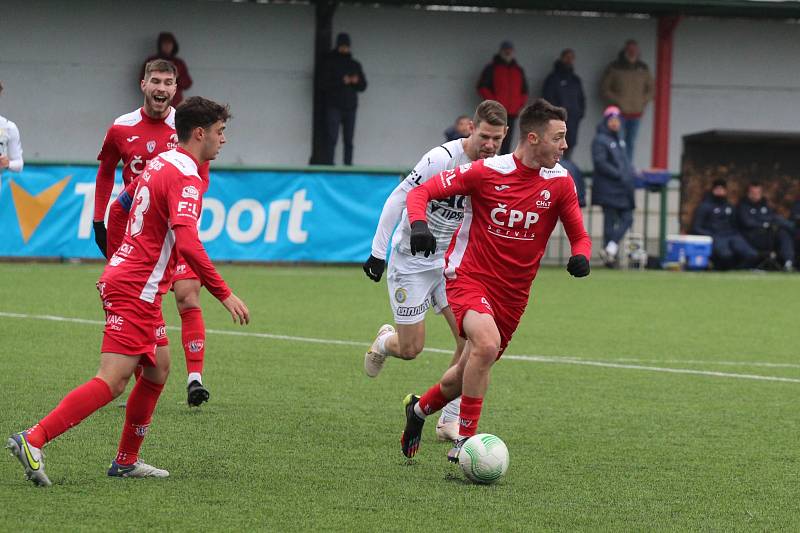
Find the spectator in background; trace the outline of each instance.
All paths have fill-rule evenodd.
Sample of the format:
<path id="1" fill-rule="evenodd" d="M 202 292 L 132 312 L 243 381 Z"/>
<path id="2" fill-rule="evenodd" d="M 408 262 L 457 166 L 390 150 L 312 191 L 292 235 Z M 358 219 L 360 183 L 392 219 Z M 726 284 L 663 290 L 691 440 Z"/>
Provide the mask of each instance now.
<path id="1" fill-rule="evenodd" d="M 328 144 L 325 164 L 334 165 L 335 150 L 340 127 L 343 134 L 344 153 L 343 157 L 344 165 L 352 165 L 353 155 L 353 141 L 356 113 L 358 102 L 358 92 L 363 92 L 367 86 L 367 82 L 363 72 L 361 64 L 352 58 L 350 36 L 346 33 L 338 33 L 336 40 L 336 47 L 327 56 L 323 71 L 323 88 L 326 110 L 326 121 L 328 132 Z"/>
<path id="2" fill-rule="evenodd" d="M 635 40 L 629 39 L 615 61 L 611 62 L 607 67 L 604 73 L 601 84 L 601 92 L 609 105 L 615 105 L 621 109 L 624 120 L 624 133 L 629 161 L 633 161 L 635 144 L 641 118 L 648 102 L 652 101 L 654 90 L 653 78 L 647 65 L 639 59 L 640 51 L 638 44 Z"/>
<path id="3" fill-rule="evenodd" d="M 508 114 L 508 132 L 497 155 L 505 154 L 509 152 L 517 118 L 521 110 L 527 102 L 528 96 L 528 86 L 523 69 L 516 63 L 513 44 L 509 41 L 502 41 L 499 52 L 494 56 L 493 61 L 484 68 L 480 77 L 477 88 L 479 95 L 485 100 L 496 100 L 504 106 Z"/>
<path id="4" fill-rule="evenodd" d="M 173 34 L 169 32 L 163 32 L 158 35 L 157 44 L 157 53 L 147 58 L 143 64 L 140 71 L 139 80 L 145 79 L 145 67 L 147 63 L 156 59 L 162 59 L 173 63 L 177 70 L 177 78 L 176 82 L 177 88 L 175 95 L 172 100 L 172 106 L 177 107 L 183 100 L 183 91 L 187 90 L 192 86 L 193 82 L 188 70 L 186 63 L 181 59 L 177 57 L 179 46 L 177 41 Z"/>
<path id="5" fill-rule="evenodd" d="M 795 268 L 800 269 L 800 252 L 800 198 L 793 203 L 791 211 L 791 220 L 794 225 L 794 240 L 796 256 L 795 257 Z"/>
<path id="6" fill-rule="evenodd" d="M 784 270 L 788 272 L 793 270 L 793 263 L 795 255 L 794 238 L 794 224 L 779 215 L 767 205 L 767 201 L 763 194 L 763 186 L 757 182 L 753 182 L 748 185 L 746 195 L 742 199 L 737 207 L 737 218 L 738 226 L 746 240 L 758 251 L 764 254 L 770 254 L 777 251 L 777 256 Z"/>
<path id="7" fill-rule="evenodd" d="M 463 138 L 466 138 L 470 136 L 470 130 L 471 118 L 465 115 L 461 115 L 456 119 L 455 123 L 444 131 L 444 136 L 447 142 Z"/>
<path id="8" fill-rule="evenodd" d="M 582 208 L 586 206 L 585 191 L 586 191 L 584 179 L 582 173 L 576 164 L 571 159 L 563 158 L 559 162 L 570 174 L 575 184 L 579 205 Z"/>
<path id="9" fill-rule="evenodd" d="M 567 130 L 566 139 L 569 146 L 564 156 L 568 158 L 577 143 L 578 131 L 579 124 L 585 113 L 585 98 L 581 79 L 574 73 L 574 66 L 576 55 L 573 49 L 566 49 L 561 52 L 559 59 L 555 62 L 553 70 L 546 78 L 543 85 L 543 98 L 556 106 L 564 107 L 567 111 Z"/>
<path id="10" fill-rule="evenodd" d="M 5 169 L 16 172 L 21 172 L 23 168 L 24 163 L 22 155 L 22 148 L 20 136 L 18 128 L 15 123 L 0 115 L 0 180 Z M 0 82 L 0 95 L 2 95 L 3 87 L 2 82 Z M 2 182 L 0 181 L 0 187 Z"/>
<path id="11" fill-rule="evenodd" d="M 758 253 L 744 238 L 740 233 L 736 225 L 735 207 L 727 200 L 727 182 L 722 179 L 716 179 L 712 184 L 711 190 L 695 210 L 691 232 L 698 235 L 705 235 L 713 238 L 712 253 L 711 258 L 716 269 L 721 270 L 753 267 L 758 259 Z"/>
<path id="12" fill-rule="evenodd" d="M 605 109 L 602 120 L 597 127 L 597 132 L 592 144 L 593 177 L 592 204 L 602 206 L 604 218 L 603 236 L 604 248 L 599 253 L 607 267 L 616 267 L 621 240 L 633 223 L 634 195 L 634 171 L 625 149 L 625 142 L 620 136 L 622 125 L 620 110 L 617 106 L 610 106 Z"/>

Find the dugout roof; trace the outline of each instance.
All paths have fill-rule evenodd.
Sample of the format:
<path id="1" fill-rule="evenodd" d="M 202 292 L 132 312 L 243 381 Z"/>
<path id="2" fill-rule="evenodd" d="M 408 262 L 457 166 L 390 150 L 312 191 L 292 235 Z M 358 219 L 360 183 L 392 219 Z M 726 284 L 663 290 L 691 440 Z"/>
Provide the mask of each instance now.
<path id="1" fill-rule="evenodd" d="M 574 12 L 591 12 L 625 14 L 637 14 L 657 16 L 670 15 L 787 19 L 800 19 L 800 1 L 794 0 L 563 0 L 559 1 L 545 0 L 376 0 L 369 2 L 344 0 L 344 3 L 361 3 L 416 6 L 426 8 L 435 8 L 439 6 L 446 8 L 476 8 Z"/>

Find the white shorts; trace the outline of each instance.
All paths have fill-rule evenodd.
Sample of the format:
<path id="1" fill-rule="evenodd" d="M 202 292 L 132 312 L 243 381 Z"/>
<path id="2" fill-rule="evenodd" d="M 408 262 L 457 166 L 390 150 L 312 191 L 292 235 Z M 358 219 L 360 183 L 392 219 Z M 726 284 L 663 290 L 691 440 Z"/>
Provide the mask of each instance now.
<path id="1" fill-rule="evenodd" d="M 387 277 L 387 286 L 396 324 L 414 324 L 423 320 L 428 309 L 432 307 L 437 314 L 441 313 L 448 305 L 445 288 L 445 280 L 442 269 L 438 268 L 415 273 L 399 273 L 392 265 L 390 260 Z"/>

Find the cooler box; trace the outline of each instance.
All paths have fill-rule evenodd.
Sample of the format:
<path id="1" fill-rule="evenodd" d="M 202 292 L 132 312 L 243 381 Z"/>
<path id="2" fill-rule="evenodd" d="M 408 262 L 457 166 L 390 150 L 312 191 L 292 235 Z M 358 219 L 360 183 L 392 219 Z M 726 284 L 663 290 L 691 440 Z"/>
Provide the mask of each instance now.
<path id="1" fill-rule="evenodd" d="M 665 263 L 681 263 L 681 258 L 685 258 L 685 268 L 691 270 L 704 270 L 708 268 L 709 259 L 711 255 L 713 239 L 709 236 L 691 235 L 667 235 L 667 247 Z"/>

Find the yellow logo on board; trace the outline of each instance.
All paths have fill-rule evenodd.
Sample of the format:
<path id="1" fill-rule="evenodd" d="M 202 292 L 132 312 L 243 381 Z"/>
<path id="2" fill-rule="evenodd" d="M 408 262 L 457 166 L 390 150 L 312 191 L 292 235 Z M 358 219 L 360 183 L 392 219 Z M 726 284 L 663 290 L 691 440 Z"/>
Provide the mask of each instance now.
<path id="1" fill-rule="evenodd" d="M 43 219 L 52 207 L 72 177 L 68 176 L 36 195 L 32 195 L 12 180 L 10 184 L 13 202 L 16 210 L 17 217 L 23 240 L 26 244 Z"/>

